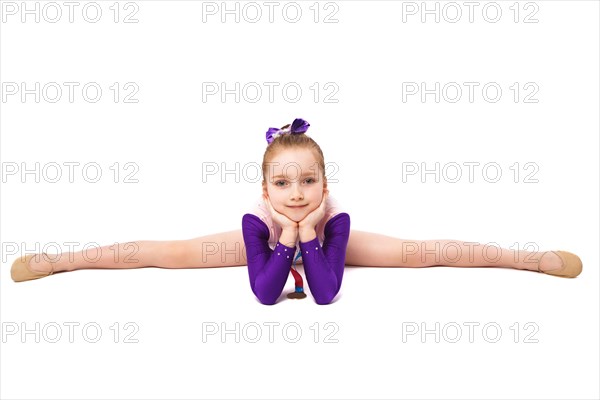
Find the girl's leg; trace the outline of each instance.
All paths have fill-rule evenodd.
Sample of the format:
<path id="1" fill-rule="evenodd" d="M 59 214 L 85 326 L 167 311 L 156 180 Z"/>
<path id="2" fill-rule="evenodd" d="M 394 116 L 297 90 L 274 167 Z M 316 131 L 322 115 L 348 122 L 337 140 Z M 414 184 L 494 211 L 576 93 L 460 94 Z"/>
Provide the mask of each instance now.
<path id="1" fill-rule="evenodd" d="M 86 251 L 70 252 L 60 254 L 34 257 L 31 261 L 30 266 L 33 270 L 41 272 L 49 272 L 51 268 L 50 261 L 54 266 L 55 272 L 83 269 L 119 269 L 138 268 L 151 266 L 163 268 L 193 268 L 239 266 L 247 265 L 242 230 L 237 230 L 218 233 L 187 240 L 163 241 L 151 241 L 145 240 L 122 243 L 87 249 Z"/>
<path id="2" fill-rule="evenodd" d="M 560 268 L 562 264 L 560 258 L 553 253 L 520 251 L 511 250 L 485 244 L 455 240 L 406 240 L 369 232 L 351 230 L 346 255 L 346 264 L 358 266 L 391 267 L 422 267 L 441 266 L 464 267 L 503 267 L 536 271 L 540 259 L 540 269 L 548 271 Z"/>
<path id="3" fill-rule="evenodd" d="M 89 249 L 85 252 L 65 253 L 43 257 L 34 257 L 30 264 L 31 268 L 37 271 L 49 272 L 51 267 L 48 261 L 53 263 L 55 272 L 97 268 L 104 269 L 137 268 L 152 266 L 163 268 L 192 268 L 242 266 L 247 265 L 242 230 L 223 232 L 186 240 L 166 241 L 136 241 Z M 562 261 L 553 253 L 516 251 L 469 242 L 453 240 L 406 240 L 369 232 L 351 230 L 346 255 L 346 265 L 370 267 L 428 267 L 433 266 L 478 267 L 504 267 L 520 269 L 537 270 L 537 262 L 541 257 L 540 268 L 546 271 L 560 268 Z"/>

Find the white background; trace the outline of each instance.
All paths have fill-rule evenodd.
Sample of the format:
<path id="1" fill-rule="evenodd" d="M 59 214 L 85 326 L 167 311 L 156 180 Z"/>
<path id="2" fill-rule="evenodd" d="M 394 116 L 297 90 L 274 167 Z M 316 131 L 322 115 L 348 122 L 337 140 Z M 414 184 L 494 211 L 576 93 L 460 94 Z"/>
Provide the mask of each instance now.
<path id="1" fill-rule="evenodd" d="M 582 398 L 599 398 L 598 334 L 599 306 L 598 287 L 599 5 L 593 1 L 497 2 L 503 13 L 496 24 L 483 19 L 481 2 L 469 23 L 468 8 L 459 2 L 463 18 L 451 24 L 452 9 L 436 23 L 432 14 L 422 23 L 419 12 L 402 20 L 404 2 L 344 1 L 319 5 L 318 23 L 314 23 L 313 2 L 296 2 L 303 11 L 299 23 L 286 22 L 278 5 L 270 24 L 266 5 L 258 2 L 263 18 L 254 24 L 230 14 L 224 24 L 218 15 L 203 17 L 202 1 L 136 1 L 138 23 L 121 22 L 135 8 L 119 3 L 119 23 L 113 23 L 112 1 L 101 2 L 102 16 L 97 24 L 84 21 L 81 1 L 70 24 L 66 5 L 58 23 L 5 14 L 1 29 L 0 81 L 18 83 L 79 82 L 72 104 L 66 91 L 57 103 L 10 95 L 1 103 L 1 167 L 71 162 L 100 164 L 103 175 L 98 183 L 86 183 L 79 168 L 73 184 L 65 176 L 56 183 L 4 173 L 1 198 L 1 316 L 3 329 L 63 326 L 63 337 L 56 343 L 29 335 L 3 335 L 0 394 L 4 398 Z M 85 270 L 17 284 L 10 279 L 10 266 L 17 255 L 7 253 L 7 244 L 16 243 L 22 253 L 38 252 L 50 243 L 111 244 L 124 241 L 185 239 L 241 228 L 241 218 L 260 194 L 260 183 L 234 175 L 202 177 L 203 164 L 222 163 L 229 169 L 262 163 L 266 129 L 290 123 L 298 116 L 312 124 L 307 133 L 321 145 L 329 168 L 330 191 L 351 216 L 352 228 L 407 239 L 458 239 L 522 248 L 531 241 L 541 250 L 567 250 L 580 255 L 585 268 L 576 280 L 504 268 L 347 268 L 340 294 L 332 305 L 318 306 L 310 296 L 304 301 L 282 301 L 273 306 L 260 305 L 250 290 L 246 268 Z M 434 164 L 480 162 L 472 184 L 465 173 L 458 183 L 414 176 L 402 182 L 402 162 Z M 412 96 L 402 102 L 403 82 L 458 84 L 465 90 L 459 102 Z M 255 82 L 265 90 L 258 101 L 211 96 L 202 101 L 203 82 L 225 83 L 229 89 Z M 256 343 L 229 334 L 222 343 L 217 334 L 202 341 L 203 324 L 209 321 L 231 329 L 258 324 L 264 336 Z M 110 85 L 137 83 L 136 103 L 114 102 Z M 113 182 L 113 163 L 138 165 L 137 183 Z M 401 337 L 407 322 L 432 330 L 439 322 L 439 343 L 433 335 Z M 97 82 L 104 90 L 98 103 L 84 101 L 80 88 L 88 82 Z M 97 323 L 104 331 L 98 343 L 87 343 L 80 329 L 87 323 Z M 498 162 L 503 176 L 494 184 L 483 179 L 481 165 Z M 485 101 L 480 88 L 492 81 L 504 90 L 498 102 Z M 304 90 L 298 102 L 285 101 L 280 87 L 292 82 Z M 286 342 L 281 327 L 293 322 L 303 330 L 297 343 Z M 127 321 L 137 324 L 136 343 L 124 343 Z M 527 82 L 537 84 L 536 103 L 524 102 Z M 537 164 L 536 183 L 524 183 L 527 163 Z M 326 322 L 335 323 L 337 343 L 325 343 Z M 488 322 L 503 329 L 498 342 L 493 327 L 485 337 L 481 328 Z M 336 86 L 335 103 L 325 102 L 328 81 Z M 269 102 L 266 82 L 278 82 L 274 102 Z M 464 82 L 479 82 L 471 104 Z M 267 322 L 277 322 L 273 344 L 268 342 Z M 68 322 L 79 323 L 72 344 L 68 341 Z M 462 327 L 462 338 L 452 344 L 454 323 Z M 118 322 L 121 335 L 115 344 L 111 327 Z M 511 165 L 519 163 L 521 173 L 515 184 Z M 317 83 L 321 91 L 315 103 L 310 87 Z M 471 344 L 466 324 L 477 323 Z M 310 327 L 320 323 L 317 344 Z M 521 89 L 517 103 L 513 99 L 515 81 Z M 522 22 L 531 12 L 538 23 Z M 330 13 L 337 23 L 322 22 Z"/>

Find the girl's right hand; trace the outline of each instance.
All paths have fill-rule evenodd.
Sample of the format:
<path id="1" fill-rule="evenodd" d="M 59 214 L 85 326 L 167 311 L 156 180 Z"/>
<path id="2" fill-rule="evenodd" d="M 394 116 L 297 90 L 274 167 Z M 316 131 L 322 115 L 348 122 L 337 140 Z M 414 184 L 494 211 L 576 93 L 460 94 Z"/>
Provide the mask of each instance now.
<path id="1" fill-rule="evenodd" d="M 290 219 L 284 215 L 280 213 L 275 210 L 270 202 L 269 198 L 263 195 L 264 200 L 271 213 L 273 219 L 276 223 L 280 225 L 283 230 L 288 230 L 292 229 L 294 230 L 298 230 L 298 223 Z"/>

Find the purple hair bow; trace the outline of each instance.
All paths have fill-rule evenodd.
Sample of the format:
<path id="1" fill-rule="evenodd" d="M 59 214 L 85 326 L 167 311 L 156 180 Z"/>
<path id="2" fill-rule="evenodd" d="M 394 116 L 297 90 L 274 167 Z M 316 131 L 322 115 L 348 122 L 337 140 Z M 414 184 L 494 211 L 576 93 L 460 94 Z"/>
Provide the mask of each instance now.
<path id="1" fill-rule="evenodd" d="M 300 134 L 306 132 L 310 124 L 306 121 L 297 117 L 290 126 L 285 129 L 271 128 L 266 132 L 266 139 L 269 145 L 277 137 L 282 135 L 289 134 Z"/>

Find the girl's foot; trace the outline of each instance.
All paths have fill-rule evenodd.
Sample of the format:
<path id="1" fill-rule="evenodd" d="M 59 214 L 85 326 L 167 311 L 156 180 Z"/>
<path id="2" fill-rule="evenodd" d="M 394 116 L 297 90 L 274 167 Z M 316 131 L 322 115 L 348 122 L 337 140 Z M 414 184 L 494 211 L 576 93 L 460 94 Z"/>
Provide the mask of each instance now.
<path id="1" fill-rule="evenodd" d="M 576 254 L 565 251 L 560 250 L 556 251 L 548 251 L 543 254 L 539 261 L 539 272 L 567 278 L 573 278 L 579 275 L 582 270 L 582 261 Z"/>
<path id="2" fill-rule="evenodd" d="M 43 254 L 29 254 L 27 255 L 18 257 L 13 263 L 11 269 L 11 277 L 15 282 L 19 282 L 42 278 L 54 273 L 54 265 L 50 262 L 43 259 Z"/>

